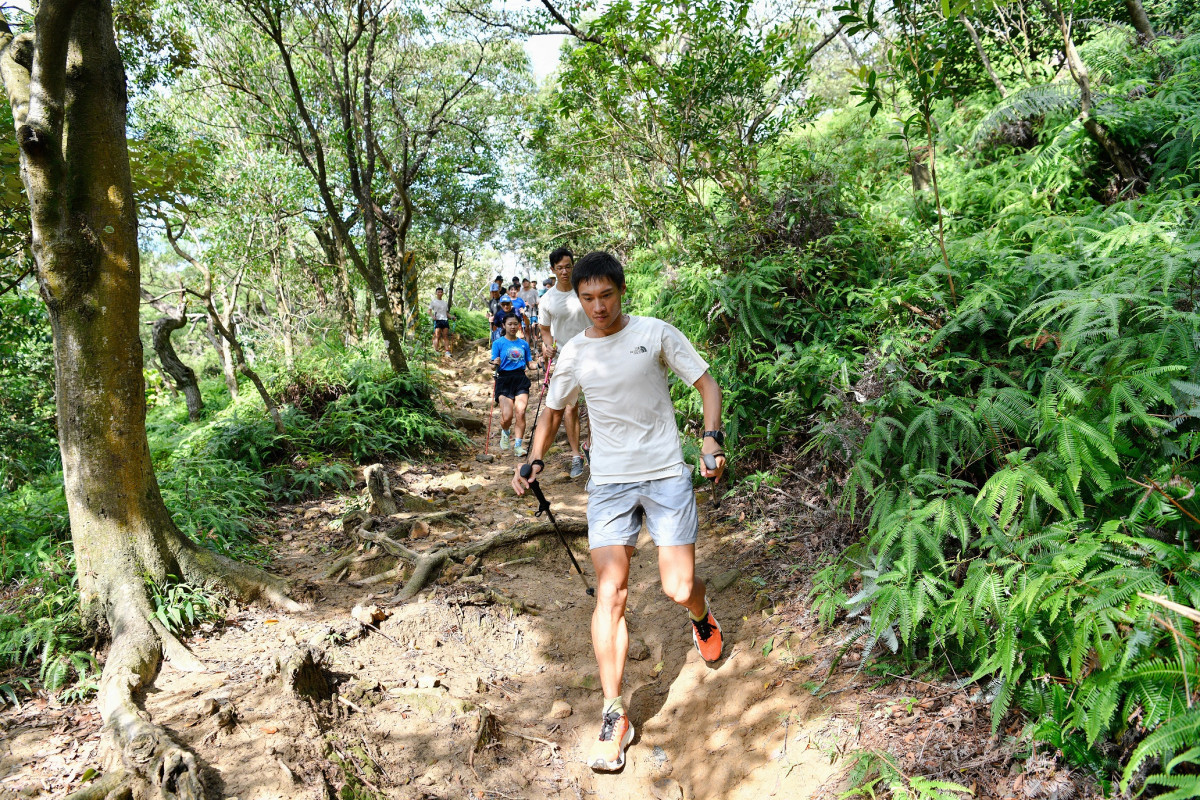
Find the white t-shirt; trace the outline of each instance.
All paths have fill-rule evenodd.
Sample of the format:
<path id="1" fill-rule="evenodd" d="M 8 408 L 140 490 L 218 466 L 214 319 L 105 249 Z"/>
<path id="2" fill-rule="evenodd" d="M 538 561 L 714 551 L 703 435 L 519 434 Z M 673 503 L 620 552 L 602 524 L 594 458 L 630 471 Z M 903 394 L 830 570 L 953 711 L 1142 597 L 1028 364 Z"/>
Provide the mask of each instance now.
<path id="1" fill-rule="evenodd" d="M 532 288 L 528 290 L 522 290 L 518 292 L 518 296 L 525 302 L 528 307 L 532 308 L 539 305 L 539 301 L 540 299 L 536 289 Z"/>
<path id="2" fill-rule="evenodd" d="M 430 302 L 429 310 L 434 320 L 448 320 L 448 300 L 433 298 Z"/>
<path id="3" fill-rule="evenodd" d="M 561 348 L 591 324 L 584 311 L 576 293 L 572 291 L 562 291 L 553 285 L 539 300 L 539 322 L 543 325 L 549 326 L 553 339 Z"/>
<path id="4" fill-rule="evenodd" d="M 577 401 L 580 390 L 586 394 L 593 446 L 591 456 L 591 479 L 597 484 L 630 483 L 677 476 L 684 462 L 677 424 L 668 386 L 668 368 L 690 386 L 708 371 L 708 364 L 679 330 L 658 318 L 631 316 L 624 329 L 613 335 L 592 339 L 581 333 L 570 340 L 570 346 L 562 349 L 560 359 L 554 370 L 545 402 L 548 408 L 560 410 Z"/>

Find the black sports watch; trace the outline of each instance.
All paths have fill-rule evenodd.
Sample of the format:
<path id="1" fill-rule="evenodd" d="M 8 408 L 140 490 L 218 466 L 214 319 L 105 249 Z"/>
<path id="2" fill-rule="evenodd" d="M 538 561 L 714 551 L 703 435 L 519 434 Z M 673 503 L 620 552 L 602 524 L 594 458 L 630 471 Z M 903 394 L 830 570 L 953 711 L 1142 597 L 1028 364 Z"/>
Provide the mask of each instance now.
<path id="1" fill-rule="evenodd" d="M 707 430 L 703 432 L 702 438 L 713 438 L 719 446 L 724 446 L 725 436 L 724 432 L 720 430 Z"/>

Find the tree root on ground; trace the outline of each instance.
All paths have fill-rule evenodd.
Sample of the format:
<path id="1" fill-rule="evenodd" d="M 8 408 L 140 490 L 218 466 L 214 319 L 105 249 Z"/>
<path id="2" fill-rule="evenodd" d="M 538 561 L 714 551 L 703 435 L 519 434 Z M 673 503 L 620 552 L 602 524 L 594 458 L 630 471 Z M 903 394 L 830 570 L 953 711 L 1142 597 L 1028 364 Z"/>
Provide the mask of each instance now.
<path id="1" fill-rule="evenodd" d="M 70 797 L 74 800 L 138 796 L 175 800 L 201 800 L 204 796 L 199 767 L 192 751 L 173 740 L 168 730 L 152 722 L 135 697 L 151 683 L 164 656 L 173 667 L 188 671 L 205 669 L 203 664 L 157 619 L 140 570 L 129 570 L 120 575 L 110 575 L 90 614 L 97 623 L 104 621 L 111 633 L 111 644 L 98 685 L 97 705 L 104 723 L 102 743 L 107 774 Z M 194 585 L 216 585 L 230 590 L 243 601 L 263 597 L 275 605 L 294 612 L 305 608 L 286 596 L 286 583 L 259 570 L 197 547 L 179 538 L 170 554 L 183 580 Z"/>
<path id="2" fill-rule="evenodd" d="M 479 557 L 491 550 L 525 542 L 540 536 L 554 534 L 555 527 L 548 521 L 537 521 L 518 525 L 476 542 L 453 547 L 442 547 L 422 554 L 391 538 L 400 526 L 383 531 L 372 531 L 361 527 L 352 533 L 356 538 L 383 548 L 387 553 L 412 565 L 412 572 L 400 591 L 392 600 L 404 601 L 412 598 L 434 580 L 448 561 L 461 562 L 472 556 Z M 587 524 L 581 520 L 562 519 L 558 523 L 565 535 L 587 535 Z M 358 586 L 371 585 L 402 575 L 401 567 L 365 580 L 351 583 Z"/>

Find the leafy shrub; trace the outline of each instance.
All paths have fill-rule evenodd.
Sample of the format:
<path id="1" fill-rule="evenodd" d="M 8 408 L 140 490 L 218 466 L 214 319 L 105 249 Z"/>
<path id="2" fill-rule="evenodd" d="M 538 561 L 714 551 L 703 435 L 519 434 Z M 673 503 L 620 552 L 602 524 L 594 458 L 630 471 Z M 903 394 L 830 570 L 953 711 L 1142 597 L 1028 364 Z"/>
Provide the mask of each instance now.
<path id="1" fill-rule="evenodd" d="M 176 578 L 172 577 L 163 585 L 147 578 L 146 582 L 154 608 L 154 615 L 171 634 L 181 635 L 202 622 L 222 619 L 228 600 L 223 594 L 179 582 Z"/>
<path id="2" fill-rule="evenodd" d="M 453 310 L 454 318 L 451 323 L 451 332 L 469 341 L 490 337 L 490 321 L 484 312 L 460 307 Z"/>
<path id="3" fill-rule="evenodd" d="M 0 490 L 9 489 L 55 468 L 59 457 L 55 431 L 54 379 L 51 335 L 44 305 L 34 292 L 0 294 L 0 385 L 5 388 L 0 394 L 0 454 Z"/>
<path id="4" fill-rule="evenodd" d="M 867 619 L 852 633 L 870 654 L 881 640 L 910 654 L 937 654 L 992 687 L 995 726 L 1017 705 L 1042 721 L 1031 730 L 1095 769 L 1112 769 L 1097 745 L 1126 736 L 1146 746 L 1124 769 L 1125 781 L 1147 755 L 1176 758 L 1150 782 L 1181 790 L 1200 751 L 1181 751 L 1192 722 L 1190 690 L 1200 676 L 1199 651 L 1178 645 L 1178 626 L 1151 597 L 1193 608 L 1200 606 L 1199 511 L 1191 500 L 1200 472 L 1194 461 L 1200 450 L 1200 319 L 1192 311 L 1200 245 L 1195 204 L 1167 195 L 1070 216 L 1046 216 L 1001 235 L 995 231 L 952 244 L 967 291 L 939 327 L 891 352 L 894 373 L 883 395 L 867 405 L 873 420 L 843 496 L 848 508 L 866 499 L 869 533 L 857 552 L 863 582 L 855 596 L 831 594 L 849 575 L 834 570 L 825 576 L 822 610 L 827 620 L 831 599 Z"/>

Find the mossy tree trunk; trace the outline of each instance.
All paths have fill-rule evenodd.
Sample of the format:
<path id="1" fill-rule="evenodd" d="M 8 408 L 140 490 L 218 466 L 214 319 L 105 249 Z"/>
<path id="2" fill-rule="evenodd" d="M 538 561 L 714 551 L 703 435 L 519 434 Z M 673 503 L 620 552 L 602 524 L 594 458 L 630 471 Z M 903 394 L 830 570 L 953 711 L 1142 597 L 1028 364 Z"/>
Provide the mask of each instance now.
<path id="1" fill-rule="evenodd" d="M 178 532 L 160 495 L 146 441 L 142 345 L 139 337 L 140 269 L 136 219 L 126 141 L 125 73 L 116 47 L 109 0 L 40 0 L 30 30 L 16 36 L 0 16 L 0 74 L 13 112 L 22 178 L 30 206 L 34 260 L 53 332 L 59 438 L 82 610 L 89 623 L 112 636 L 97 700 L 116 769 L 145 782 L 157 796 L 188 798 L 202 795 L 196 759 L 140 713 L 133 696 L 153 678 L 163 655 L 184 669 L 200 664 L 154 617 L 144 577 L 164 582 L 174 577 L 194 584 L 222 584 L 244 597 L 263 595 L 290 606 L 279 580 L 200 548 Z"/>

